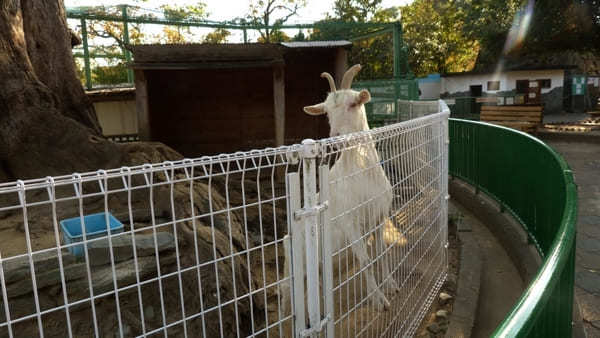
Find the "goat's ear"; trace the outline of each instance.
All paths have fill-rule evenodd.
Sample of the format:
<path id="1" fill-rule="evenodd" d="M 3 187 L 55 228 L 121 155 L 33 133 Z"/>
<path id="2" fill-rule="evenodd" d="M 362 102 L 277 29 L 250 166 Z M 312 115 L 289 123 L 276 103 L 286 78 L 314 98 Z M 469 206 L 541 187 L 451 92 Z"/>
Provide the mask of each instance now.
<path id="1" fill-rule="evenodd" d="M 360 91 L 358 97 L 357 95 L 357 100 L 356 104 L 358 105 L 362 105 L 369 102 L 371 100 L 371 96 L 369 92 L 368 91 L 363 89 L 363 90 Z"/>
<path id="2" fill-rule="evenodd" d="M 309 106 L 307 106 L 303 108 L 304 110 L 307 114 L 315 116 L 325 114 L 324 103 L 320 103 L 315 105 Z"/>

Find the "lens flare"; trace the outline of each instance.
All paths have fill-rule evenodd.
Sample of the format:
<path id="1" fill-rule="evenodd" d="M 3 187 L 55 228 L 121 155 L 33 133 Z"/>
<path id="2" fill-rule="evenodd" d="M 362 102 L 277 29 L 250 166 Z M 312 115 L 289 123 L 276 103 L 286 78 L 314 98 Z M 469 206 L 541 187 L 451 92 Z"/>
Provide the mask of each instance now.
<path id="1" fill-rule="evenodd" d="M 527 4 L 516 13 L 510 30 L 504 45 L 503 51 L 495 70 L 494 79 L 497 80 L 504 68 L 505 62 L 504 56 L 520 47 L 526 36 L 530 25 L 534 10 L 535 0 L 529 0 Z"/>
<path id="2" fill-rule="evenodd" d="M 515 16 L 504 46 L 503 53 L 505 55 L 514 49 L 519 47 L 525 39 L 531 20 L 533 13 L 534 8 L 535 0 L 529 0 L 527 6 L 518 11 Z"/>

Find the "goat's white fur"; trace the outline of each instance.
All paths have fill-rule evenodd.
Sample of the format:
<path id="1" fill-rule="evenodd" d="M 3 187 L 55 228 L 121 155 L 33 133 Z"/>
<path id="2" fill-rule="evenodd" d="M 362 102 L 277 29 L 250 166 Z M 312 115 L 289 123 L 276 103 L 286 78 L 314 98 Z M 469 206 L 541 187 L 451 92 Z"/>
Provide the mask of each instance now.
<path id="1" fill-rule="evenodd" d="M 361 238 L 378 224 L 391 221 L 388 219 L 393 197 L 391 185 L 380 163 L 380 158 L 371 140 L 361 140 L 362 143 L 354 145 L 343 150 L 340 156 L 330 170 L 329 176 L 330 184 L 329 206 L 331 215 L 342 215 L 329 224 L 331 233 L 332 250 L 337 251 L 352 243 L 352 251 L 359 261 L 361 269 L 372 261 L 367 252 L 367 240 Z M 355 65 L 347 71 L 342 82 L 342 89 L 336 90 L 331 76 L 325 72 L 321 75 L 329 81 L 331 90 L 325 102 L 304 108 L 305 112 L 311 115 L 327 114 L 330 126 L 330 135 L 335 136 L 369 130 L 364 106 L 370 99 L 370 94 L 365 90 L 358 92 L 349 88 L 353 77 L 360 69 L 360 65 Z M 388 299 L 378 287 L 371 267 L 365 270 L 367 283 L 367 290 L 369 294 L 373 293 L 372 300 L 377 309 L 387 309 L 390 305 Z M 387 278 L 387 290 L 397 291 L 397 284 L 389 274 L 389 265 L 383 260 L 383 276 Z M 289 235 L 284 240 L 284 249 L 286 253 L 285 268 L 286 277 L 290 275 L 290 264 L 289 249 L 291 245 Z M 375 232 L 377 256 L 382 253 L 385 246 L 382 229 Z M 288 283 L 283 289 L 284 312 L 290 307 Z M 294 236 L 299 236 L 304 244 L 304 229 L 294 229 Z"/>

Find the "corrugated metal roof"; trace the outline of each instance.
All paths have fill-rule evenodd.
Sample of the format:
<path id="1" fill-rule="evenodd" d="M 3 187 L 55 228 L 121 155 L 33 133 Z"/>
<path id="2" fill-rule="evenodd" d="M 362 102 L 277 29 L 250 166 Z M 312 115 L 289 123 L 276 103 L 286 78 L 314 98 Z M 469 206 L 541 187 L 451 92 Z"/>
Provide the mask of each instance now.
<path id="1" fill-rule="evenodd" d="M 330 41 L 301 41 L 285 42 L 281 42 L 281 46 L 282 45 L 289 48 L 333 48 L 350 46 L 353 44 L 349 41 L 345 40 L 332 40 Z"/>

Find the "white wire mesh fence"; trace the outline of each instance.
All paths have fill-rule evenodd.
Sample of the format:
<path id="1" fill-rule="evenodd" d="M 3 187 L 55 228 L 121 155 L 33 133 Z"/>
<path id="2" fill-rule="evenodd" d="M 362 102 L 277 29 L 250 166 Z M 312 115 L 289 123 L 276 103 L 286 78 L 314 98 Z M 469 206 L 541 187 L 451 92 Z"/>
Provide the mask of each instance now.
<path id="1" fill-rule="evenodd" d="M 439 100 L 397 100 L 398 110 L 398 121 L 404 121 L 437 113 L 439 112 Z"/>
<path id="2" fill-rule="evenodd" d="M 446 239 L 447 113 L 442 113 L 358 134 L 323 140 L 308 144 L 66 176 L 0 184 L 0 279 L 2 302 L 0 306 L 0 336 L 15 337 L 141 336 L 224 337 L 285 337 L 309 335 L 344 336 L 395 336 L 413 333 L 446 273 Z"/>

